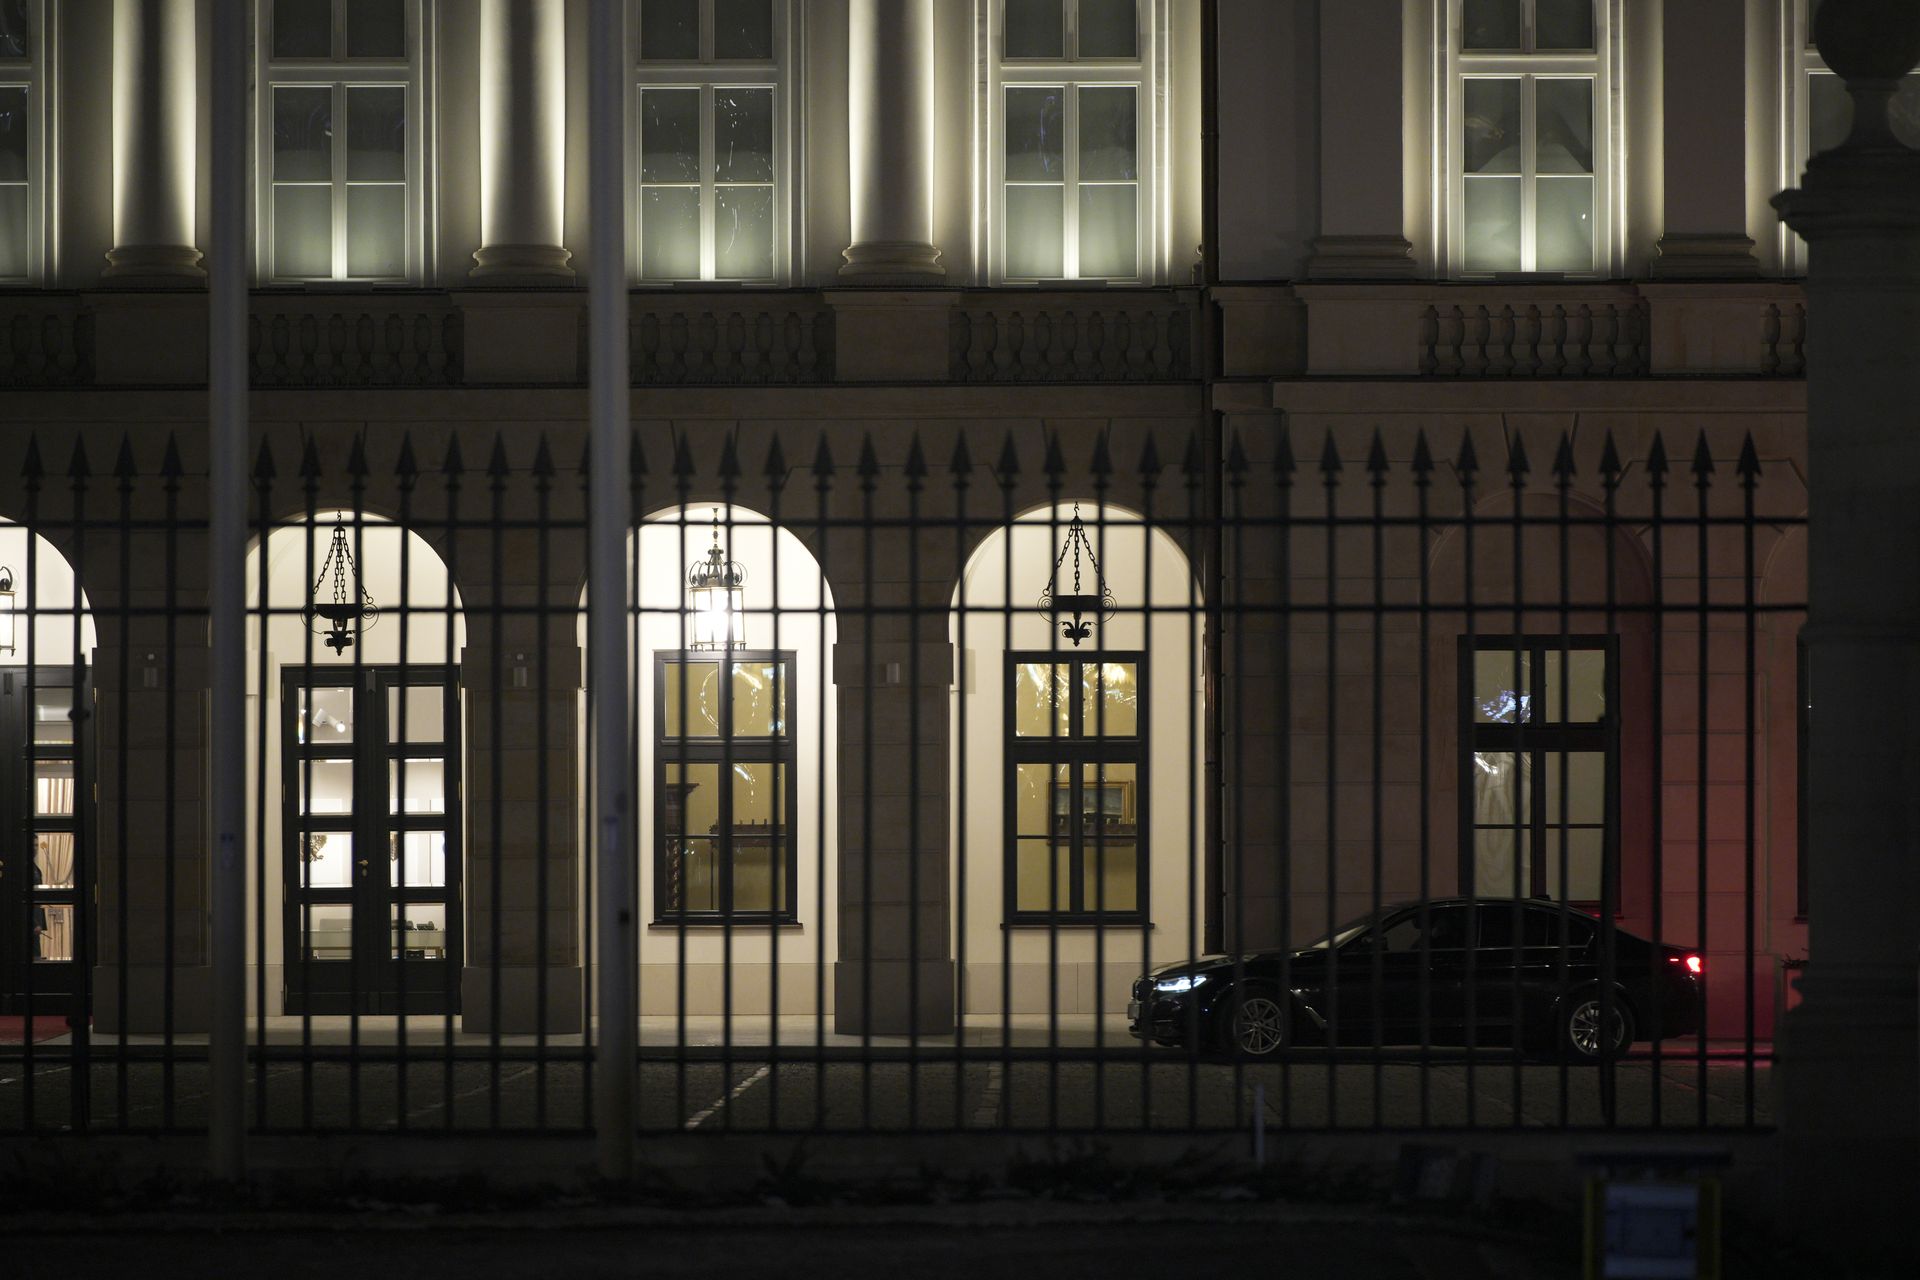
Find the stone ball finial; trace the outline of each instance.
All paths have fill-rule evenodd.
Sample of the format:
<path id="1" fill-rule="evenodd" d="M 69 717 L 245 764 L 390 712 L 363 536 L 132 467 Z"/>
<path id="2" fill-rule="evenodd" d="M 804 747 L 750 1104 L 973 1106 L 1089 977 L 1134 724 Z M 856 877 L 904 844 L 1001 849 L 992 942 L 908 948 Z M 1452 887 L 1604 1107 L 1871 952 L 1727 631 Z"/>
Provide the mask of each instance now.
<path id="1" fill-rule="evenodd" d="M 1920 62 L 1920 0 L 1822 0 L 1814 24 L 1815 43 L 1829 68 L 1847 81 L 1897 81 Z"/>

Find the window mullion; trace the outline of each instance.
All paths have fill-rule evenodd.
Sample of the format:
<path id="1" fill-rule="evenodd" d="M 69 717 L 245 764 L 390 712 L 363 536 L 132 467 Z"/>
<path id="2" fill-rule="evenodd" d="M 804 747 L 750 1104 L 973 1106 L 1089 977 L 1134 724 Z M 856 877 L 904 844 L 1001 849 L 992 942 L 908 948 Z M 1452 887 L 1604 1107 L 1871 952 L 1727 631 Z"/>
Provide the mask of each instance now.
<path id="1" fill-rule="evenodd" d="M 347 271 L 347 152 L 347 88 L 344 81 L 336 81 L 330 88 L 334 105 L 333 114 L 334 126 L 331 140 L 332 180 L 332 279 L 344 279 Z"/>
<path id="2" fill-rule="evenodd" d="M 1079 220 L 1077 216 L 1079 172 L 1078 157 L 1079 125 L 1079 85 L 1069 80 L 1063 87 L 1063 198 L 1062 202 L 1063 234 L 1062 268 L 1065 278 L 1080 279 L 1080 267 Z"/>
<path id="3" fill-rule="evenodd" d="M 1537 150 L 1538 134 L 1536 108 L 1537 96 L 1537 77 L 1532 72 L 1521 76 L 1521 127 L 1522 131 L 1521 166 L 1521 270 L 1531 273 L 1537 270 L 1536 212 L 1537 208 Z"/>

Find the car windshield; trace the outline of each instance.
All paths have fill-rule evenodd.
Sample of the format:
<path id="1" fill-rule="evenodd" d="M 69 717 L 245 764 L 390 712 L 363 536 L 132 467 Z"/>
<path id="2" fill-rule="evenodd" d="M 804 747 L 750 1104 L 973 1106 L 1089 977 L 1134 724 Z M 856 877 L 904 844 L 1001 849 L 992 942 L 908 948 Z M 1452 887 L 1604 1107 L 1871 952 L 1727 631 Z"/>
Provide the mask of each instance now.
<path id="1" fill-rule="evenodd" d="M 1367 930 L 1380 917 L 1370 913 L 1336 929 L 1332 934 L 1325 936 L 1306 946 L 1303 950 L 1323 950 L 1332 947 L 1337 948 L 1343 946 Z"/>

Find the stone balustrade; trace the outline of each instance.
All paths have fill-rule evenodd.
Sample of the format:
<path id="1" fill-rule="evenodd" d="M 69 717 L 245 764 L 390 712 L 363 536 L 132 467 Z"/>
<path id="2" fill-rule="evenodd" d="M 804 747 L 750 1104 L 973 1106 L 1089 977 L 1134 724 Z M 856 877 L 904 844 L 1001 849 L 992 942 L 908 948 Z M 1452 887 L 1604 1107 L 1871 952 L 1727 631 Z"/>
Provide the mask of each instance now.
<path id="1" fill-rule="evenodd" d="M 255 387 L 365 387 L 458 385 L 462 380 L 462 318 L 446 294 L 404 294 L 388 298 L 360 295 L 329 296 L 264 294 L 255 296 L 249 328 L 250 376 Z"/>
<path id="2" fill-rule="evenodd" d="M 771 385 L 831 382 L 835 374 L 835 315 L 815 293 L 772 293 L 733 295 L 646 292 L 633 295 L 630 313 L 630 370 L 634 385 Z"/>
<path id="3" fill-rule="evenodd" d="M 89 385 L 93 378 L 93 332 L 90 314 L 76 295 L 21 291 L 0 294 L 0 387 L 26 388 Z"/>
<path id="4" fill-rule="evenodd" d="M 985 292 L 965 294 L 952 314 L 949 329 L 951 378 L 963 382 L 1112 382 L 1185 380 L 1196 376 L 1201 363 L 1194 354 L 1194 291 Z"/>

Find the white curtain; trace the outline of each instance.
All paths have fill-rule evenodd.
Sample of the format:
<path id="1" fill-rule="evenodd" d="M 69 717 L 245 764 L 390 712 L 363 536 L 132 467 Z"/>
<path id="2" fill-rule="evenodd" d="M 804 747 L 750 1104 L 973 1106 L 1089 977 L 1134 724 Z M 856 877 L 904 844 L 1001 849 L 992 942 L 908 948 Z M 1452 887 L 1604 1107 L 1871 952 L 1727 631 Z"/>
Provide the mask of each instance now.
<path id="1" fill-rule="evenodd" d="M 1516 836 L 1515 813 L 1521 814 L 1523 831 L 1526 824 L 1525 800 L 1531 789 L 1531 757 L 1507 752 L 1476 752 L 1473 757 L 1473 821 L 1475 825 L 1474 874 L 1473 890 L 1478 896 L 1503 897 L 1514 895 L 1516 858 L 1526 847 Z M 1524 896 L 1531 891 L 1525 861 L 1520 866 L 1519 891 Z"/>

